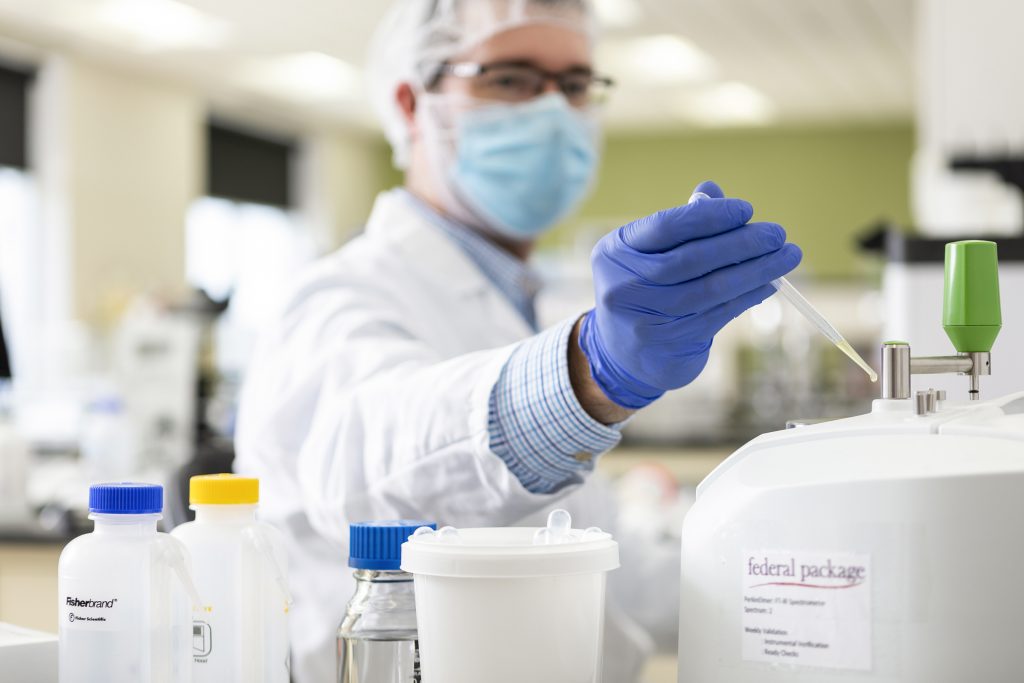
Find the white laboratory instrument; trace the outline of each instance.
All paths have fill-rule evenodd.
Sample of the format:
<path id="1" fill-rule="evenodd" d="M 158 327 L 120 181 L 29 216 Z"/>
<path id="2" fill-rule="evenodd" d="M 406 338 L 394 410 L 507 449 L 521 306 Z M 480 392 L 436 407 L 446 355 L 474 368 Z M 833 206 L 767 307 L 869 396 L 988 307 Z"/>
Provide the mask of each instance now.
<path id="1" fill-rule="evenodd" d="M 946 327 L 961 355 L 936 358 L 911 358 L 909 345 L 898 341 L 883 345 L 882 392 L 870 414 L 760 436 L 732 455 L 699 486 L 697 500 L 684 521 L 682 535 L 679 683 L 867 682 L 1006 681 L 1020 680 L 1020 615 L 1024 610 L 1024 593 L 1017 569 L 1024 560 L 1018 539 L 1024 507 L 1024 391 L 993 400 L 946 403 L 944 392 L 911 392 L 911 374 L 954 372 L 970 376 L 964 395 L 976 399 L 980 377 L 991 370 L 987 350 L 956 328 L 956 315 L 965 311 L 968 336 L 983 332 L 991 348 L 993 317 L 998 318 L 998 293 L 991 290 L 993 271 L 972 260 L 982 251 L 995 251 L 991 243 L 973 242 L 947 246 Z"/>
<path id="2" fill-rule="evenodd" d="M 79 456 L 88 477 L 94 481 L 117 480 L 131 477 L 140 473 L 142 466 L 135 450 L 137 440 L 133 438 L 133 423 L 128 417 L 123 401 L 117 395 L 108 395 L 97 398 L 88 405 L 82 417 L 79 441 Z"/>
<path id="3" fill-rule="evenodd" d="M 521 683 L 525 681 L 572 681 L 578 683 L 596 683 L 600 675 L 606 574 L 619 566 L 617 542 L 599 529 L 572 529 L 568 511 L 556 510 L 550 514 L 546 528 L 519 527 L 464 529 L 445 527 L 437 531 L 422 527 L 402 547 L 402 570 L 413 574 L 423 683 Z"/>
<path id="4" fill-rule="evenodd" d="M 189 550 L 196 585 L 205 602 L 201 611 L 193 617 L 191 645 L 193 683 L 236 681 L 250 683 L 288 683 L 289 677 L 287 614 L 290 602 L 287 580 L 287 559 L 276 529 L 256 519 L 259 496 L 259 480 L 228 474 L 192 476 L 190 483 L 190 502 L 197 515 L 195 521 L 179 525 L 171 534 Z"/>
<path id="5" fill-rule="evenodd" d="M 59 683 L 187 683 L 191 680 L 192 620 L 190 604 L 201 604 L 191 579 L 187 554 L 180 542 L 156 530 L 162 507 L 162 486 L 123 483 L 90 486 L 90 518 L 95 521 L 95 531 L 73 539 L 62 551 L 58 565 L 59 637 Z"/>

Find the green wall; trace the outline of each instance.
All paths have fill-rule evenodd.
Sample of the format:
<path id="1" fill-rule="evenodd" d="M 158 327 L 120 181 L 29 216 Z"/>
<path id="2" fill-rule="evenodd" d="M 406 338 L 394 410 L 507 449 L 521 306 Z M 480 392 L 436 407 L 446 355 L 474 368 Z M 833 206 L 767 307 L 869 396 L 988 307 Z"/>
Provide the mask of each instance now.
<path id="1" fill-rule="evenodd" d="M 914 142 L 913 129 L 909 121 L 877 125 L 704 130 L 673 133 L 613 133 L 607 138 L 598 185 L 578 216 L 564 223 L 543 240 L 542 247 L 572 241 L 577 230 L 603 231 L 659 209 L 687 201 L 694 186 L 705 179 L 715 179 L 729 195 L 742 197 L 754 203 L 755 219 L 780 222 L 805 254 L 801 275 L 824 278 L 843 278 L 864 275 L 871 262 L 856 256 L 854 236 L 881 219 L 909 225 L 909 165 Z M 384 186 L 401 182 L 401 176 L 389 170 Z"/>
<path id="2" fill-rule="evenodd" d="M 909 165 L 914 142 L 912 126 L 907 122 L 871 126 L 719 130 L 669 134 L 610 135 L 605 147 L 604 161 L 597 187 L 577 218 L 560 227 L 552 239 L 561 241 L 580 225 L 612 226 L 659 209 L 687 201 L 695 185 L 708 178 L 717 181 L 728 195 L 749 199 L 755 207 L 755 220 L 771 220 L 786 227 L 790 240 L 800 245 L 806 254 L 801 269 L 805 275 L 827 278 L 848 277 L 863 273 L 864 263 L 855 255 L 854 236 L 881 218 L 909 225 Z"/>

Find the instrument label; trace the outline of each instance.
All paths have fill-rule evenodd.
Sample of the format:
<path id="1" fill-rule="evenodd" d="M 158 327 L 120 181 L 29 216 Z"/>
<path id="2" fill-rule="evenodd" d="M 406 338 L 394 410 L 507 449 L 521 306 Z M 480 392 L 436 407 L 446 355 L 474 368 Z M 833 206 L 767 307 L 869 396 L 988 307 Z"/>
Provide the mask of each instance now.
<path id="1" fill-rule="evenodd" d="M 835 669 L 868 670 L 872 668 L 871 637 L 871 556 L 863 554 L 770 550 L 744 550 L 742 573 L 742 657 L 748 661 Z"/>

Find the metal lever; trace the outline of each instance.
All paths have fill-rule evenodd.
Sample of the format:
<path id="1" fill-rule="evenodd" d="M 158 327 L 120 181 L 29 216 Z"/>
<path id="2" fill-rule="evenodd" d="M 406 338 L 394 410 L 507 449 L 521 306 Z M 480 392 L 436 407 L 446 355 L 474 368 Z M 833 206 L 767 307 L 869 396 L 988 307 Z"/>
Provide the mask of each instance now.
<path id="1" fill-rule="evenodd" d="M 970 381 L 969 394 L 970 400 L 980 400 L 980 375 L 991 375 L 991 363 L 990 352 L 973 352 L 949 356 L 911 358 L 910 370 L 912 374 L 939 374 L 954 373 L 968 376 Z"/>
<path id="2" fill-rule="evenodd" d="M 911 395 L 911 374 L 943 374 L 952 373 L 969 376 L 969 398 L 974 401 L 980 399 L 980 375 L 991 375 L 991 352 L 980 352 L 962 353 L 954 356 L 912 357 L 909 344 L 902 342 L 887 342 L 882 345 L 882 398 L 891 399 L 909 399 Z"/>

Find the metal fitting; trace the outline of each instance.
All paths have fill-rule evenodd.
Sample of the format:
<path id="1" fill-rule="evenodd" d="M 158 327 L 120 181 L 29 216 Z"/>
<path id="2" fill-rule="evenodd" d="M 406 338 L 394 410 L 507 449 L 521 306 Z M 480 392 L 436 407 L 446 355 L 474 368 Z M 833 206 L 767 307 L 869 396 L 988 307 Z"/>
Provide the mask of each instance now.
<path id="1" fill-rule="evenodd" d="M 910 345 L 903 343 L 886 343 L 882 345 L 882 364 L 881 390 L 883 399 L 909 399 L 911 392 L 911 356 Z"/>

